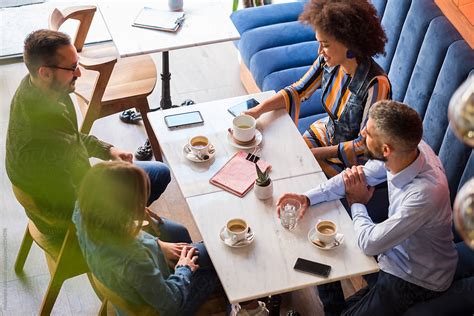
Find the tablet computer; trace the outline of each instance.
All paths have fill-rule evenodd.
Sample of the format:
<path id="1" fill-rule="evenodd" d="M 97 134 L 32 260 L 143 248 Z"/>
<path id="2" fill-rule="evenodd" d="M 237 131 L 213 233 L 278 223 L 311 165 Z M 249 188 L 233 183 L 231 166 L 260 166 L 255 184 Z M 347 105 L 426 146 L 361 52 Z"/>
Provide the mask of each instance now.
<path id="1" fill-rule="evenodd" d="M 228 111 L 235 117 L 241 115 L 241 113 L 250 109 L 258 105 L 259 103 L 256 99 L 252 98 L 250 99 L 235 105 L 229 108 Z"/>
<path id="2" fill-rule="evenodd" d="M 173 129 L 175 128 L 191 126 L 199 124 L 202 124 L 204 121 L 199 111 L 191 111 L 193 112 L 188 112 L 169 115 L 168 115 L 164 117 L 165 123 L 169 129 Z"/>

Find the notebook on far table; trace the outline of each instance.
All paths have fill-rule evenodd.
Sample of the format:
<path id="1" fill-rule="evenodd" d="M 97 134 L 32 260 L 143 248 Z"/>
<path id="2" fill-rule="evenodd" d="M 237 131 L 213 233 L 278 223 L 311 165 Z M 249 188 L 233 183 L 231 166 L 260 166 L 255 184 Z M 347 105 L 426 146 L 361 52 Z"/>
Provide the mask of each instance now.
<path id="1" fill-rule="evenodd" d="M 241 197 L 245 196 L 252 187 L 256 179 L 257 175 L 255 163 L 246 159 L 248 155 L 247 152 L 239 151 L 210 179 L 210 183 L 238 196 Z M 257 163 L 259 167 L 262 171 L 269 169 L 272 166 L 267 162 L 259 159 Z"/>
<path id="2" fill-rule="evenodd" d="M 133 22 L 132 26 L 151 29 L 172 32 L 176 32 L 184 21 L 185 17 L 185 12 L 174 12 L 162 10 L 154 9 L 155 8 L 144 7 L 139 13 Z"/>

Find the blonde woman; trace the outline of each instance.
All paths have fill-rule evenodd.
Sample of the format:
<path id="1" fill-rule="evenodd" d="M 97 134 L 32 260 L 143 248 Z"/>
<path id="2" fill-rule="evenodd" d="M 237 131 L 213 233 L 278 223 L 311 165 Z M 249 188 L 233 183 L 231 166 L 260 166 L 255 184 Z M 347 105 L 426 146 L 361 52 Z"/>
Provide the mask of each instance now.
<path id="1" fill-rule="evenodd" d="M 73 218 L 77 231 L 80 247 L 91 270 L 100 281 L 128 302 L 137 305 L 150 305 L 162 315 L 192 315 L 212 292 L 218 280 L 203 243 L 189 244 L 190 240 L 187 230 L 181 225 L 165 220 L 159 224 L 160 231 L 174 239 L 166 242 L 141 230 L 142 223 L 147 216 L 146 205 L 151 190 L 147 174 L 141 169 L 129 163 L 123 162 L 104 162 L 96 165 L 87 172 L 79 190 L 77 203 Z M 116 308 L 119 315 L 124 315 L 123 311 Z"/>

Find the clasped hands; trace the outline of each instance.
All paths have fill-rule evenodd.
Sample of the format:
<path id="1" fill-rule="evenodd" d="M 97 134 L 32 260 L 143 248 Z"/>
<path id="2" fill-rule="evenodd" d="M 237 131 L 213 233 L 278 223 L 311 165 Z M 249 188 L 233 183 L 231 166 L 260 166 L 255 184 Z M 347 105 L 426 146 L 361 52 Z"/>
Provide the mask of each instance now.
<path id="1" fill-rule="evenodd" d="M 345 187 L 346 199 L 350 207 L 355 203 L 358 203 L 366 205 L 372 197 L 374 192 L 374 187 L 368 186 L 363 170 L 363 166 L 359 165 L 360 166 L 353 166 L 344 170 L 342 175 Z"/>
<path id="2" fill-rule="evenodd" d="M 355 203 L 360 203 L 366 205 L 372 197 L 374 192 L 374 187 L 368 186 L 363 170 L 363 166 L 355 166 L 345 169 L 342 173 L 343 180 L 345 188 L 346 199 L 350 207 Z M 291 198 L 300 202 L 301 206 L 298 216 L 298 220 L 302 218 L 310 205 L 309 199 L 306 195 L 293 193 L 286 193 L 280 197 L 277 202 L 277 214 L 280 218 L 280 210 L 284 201 Z"/>

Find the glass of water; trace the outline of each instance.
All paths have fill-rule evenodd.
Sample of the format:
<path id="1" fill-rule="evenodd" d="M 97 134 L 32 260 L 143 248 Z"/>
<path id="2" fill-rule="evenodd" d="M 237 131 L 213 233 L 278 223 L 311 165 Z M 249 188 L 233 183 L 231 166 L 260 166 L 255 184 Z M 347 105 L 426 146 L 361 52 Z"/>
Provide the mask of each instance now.
<path id="1" fill-rule="evenodd" d="M 297 219 L 298 215 L 301 205 L 297 200 L 292 199 L 288 199 L 283 202 L 281 209 L 280 207 L 280 218 L 282 226 L 286 229 L 291 230 L 295 228 L 297 223 Z"/>

